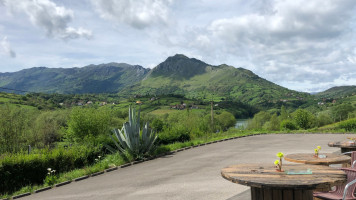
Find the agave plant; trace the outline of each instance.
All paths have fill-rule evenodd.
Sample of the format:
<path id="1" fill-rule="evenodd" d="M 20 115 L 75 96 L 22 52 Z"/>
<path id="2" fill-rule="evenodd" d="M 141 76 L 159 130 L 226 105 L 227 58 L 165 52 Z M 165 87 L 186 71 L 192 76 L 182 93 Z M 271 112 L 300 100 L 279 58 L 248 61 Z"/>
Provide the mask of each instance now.
<path id="1" fill-rule="evenodd" d="M 115 139 L 111 134 L 110 136 L 118 150 L 124 153 L 127 152 L 134 156 L 135 158 L 139 158 L 151 150 L 154 146 L 154 142 L 156 141 L 157 137 L 156 133 L 149 128 L 149 123 L 147 122 L 144 127 L 141 135 L 140 126 L 140 109 L 136 117 L 136 113 L 135 108 L 132 109 L 130 105 L 129 110 L 129 122 L 125 122 L 121 130 L 117 129 L 112 130 L 115 136 Z M 112 152 L 118 151 L 109 146 L 106 147 Z"/>

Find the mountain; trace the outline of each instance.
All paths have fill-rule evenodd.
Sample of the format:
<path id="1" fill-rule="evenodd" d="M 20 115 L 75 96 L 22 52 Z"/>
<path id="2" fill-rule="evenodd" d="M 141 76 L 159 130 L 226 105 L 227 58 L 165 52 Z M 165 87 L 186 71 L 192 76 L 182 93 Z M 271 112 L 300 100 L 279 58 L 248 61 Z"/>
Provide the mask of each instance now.
<path id="1" fill-rule="evenodd" d="M 168 58 L 148 73 L 147 77 L 140 82 L 125 89 L 121 92 L 126 95 L 131 94 L 147 95 L 174 94 L 178 94 L 183 95 L 189 98 L 202 98 L 206 99 L 213 98 L 231 98 L 255 105 L 265 105 L 270 103 L 274 104 L 281 101 L 298 101 L 310 95 L 309 94 L 293 91 L 275 84 L 260 77 L 248 70 L 241 68 L 237 68 L 223 64 L 218 66 L 213 66 L 196 59 L 187 57 L 183 55 L 178 54 Z"/>
<path id="2" fill-rule="evenodd" d="M 56 68 L 36 67 L 12 73 L 0 73 L 0 87 L 33 92 L 58 93 L 110 93 L 117 92 L 124 88 L 142 80 L 149 71 L 150 70 L 138 65 L 132 65 L 121 63 L 107 63 L 109 64 L 91 65 L 80 68 Z M 3 89 L 1 91 L 9 91 Z"/>
<path id="3" fill-rule="evenodd" d="M 161 63 L 151 71 L 150 76 L 153 77 L 165 77 L 173 79 L 180 80 L 189 79 L 197 75 L 204 74 L 206 70 L 206 66 L 208 66 L 208 64 L 194 58 L 189 58 L 184 55 L 180 54 L 170 57 L 168 57 L 165 61 Z"/>
<path id="4" fill-rule="evenodd" d="M 309 94 L 290 90 L 275 84 L 262 78 L 250 71 L 242 68 L 237 68 L 224 64 L 216 66 L 208 64 L 195 58 L 189 58 L 181 53 L 168 58 L 151 70 L 137 65 L 132 65 L 121 63 L 112 63 L 97 65 L 91 65 L 80 68 L 54 68 L 38 67 L 27 69 L 12 73 L 0 73 L 0 89 L 9 88 L 23 91 L 53 93 L 77 94 L 86 93 L 110 93 L 119 92 L 120 96 L 126 97 L 134 95 L 157 95 L 176 94 L 191 98 L 210 100 L 210 99 L 219 100 L 227 99 L 236 100 L 253 105 L 265 106 L 267 107 L 282 104 L 300 105 L 302 100 L 310 96 Z"/>
<path id="5" fill-rule="evenodd" d="M 333 87 L 329 89 L 319 93 L 315 94 L 315 96 L 323 98 L 339 98 L 354 95 L 356 94 L 356 86 L 336 86 L 338 87 Z"/>

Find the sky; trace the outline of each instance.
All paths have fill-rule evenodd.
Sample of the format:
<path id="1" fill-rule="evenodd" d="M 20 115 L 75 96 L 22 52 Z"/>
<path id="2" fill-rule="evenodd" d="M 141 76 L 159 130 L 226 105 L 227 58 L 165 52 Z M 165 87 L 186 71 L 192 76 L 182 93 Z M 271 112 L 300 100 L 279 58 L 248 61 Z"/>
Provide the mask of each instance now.
<path id="1" fill-rule="evenodd" d="M 0 0 L 0 72 L 14 72 L 22 69 L 42 66 L 54 68 L 82 67 L 87 65 L 114 62 L 140 65 L 146 68 L 153 68 L 170 56 L 181 54 L 199 59 L 211 65 L 227 64 L 236 67 L 248 69 L 263 78 L 290 89 L 307 92 L 319 92 L 335 86 L 356 85 L 356 0 L 350 0 L 224 0 L 66 0 Z"/>

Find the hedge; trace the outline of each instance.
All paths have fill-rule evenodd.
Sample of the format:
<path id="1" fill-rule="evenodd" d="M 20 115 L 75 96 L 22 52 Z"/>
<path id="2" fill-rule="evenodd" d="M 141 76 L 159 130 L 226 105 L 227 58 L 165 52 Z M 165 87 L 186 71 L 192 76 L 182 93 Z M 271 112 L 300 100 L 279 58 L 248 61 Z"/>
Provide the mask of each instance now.
<path id="1" fill-rule="evenodd" d="M 339 123 L 338 127 L 342 129 L 345 129 L 347 131 L 351 131 L 356 130 L 356 118 L 351 119 L 347 120 L 346 120 Z"/>
<path id="2" fill-rule="evenodd" d="M 47 169 L 50 168 L 56 170 L 56 173 L 66 172 L 93 163 L 97 157 L 101 154 L 101 148 L 90 148 L 83 146 L 75 146 L 68 148 L 57 148 L 53 150 L 45 149 L 33 154 L 14 154 L 3 157 L 0 161 L 0 194 L 4 194 L 13 192 L 24 186 L 29 185 L 42 184 L 47 175 Z"/>

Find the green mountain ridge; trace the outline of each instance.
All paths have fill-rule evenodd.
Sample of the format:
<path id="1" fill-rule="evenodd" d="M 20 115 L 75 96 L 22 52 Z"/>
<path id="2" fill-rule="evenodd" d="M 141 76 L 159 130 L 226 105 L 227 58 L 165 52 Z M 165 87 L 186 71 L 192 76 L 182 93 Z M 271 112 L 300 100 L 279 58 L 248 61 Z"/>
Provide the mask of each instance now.
<path id="1" fill-rule="evenodd" d="M 352 96 L 356 94 L 356 86 L 336 86 L 338 87 L 333 87 L 329 89 L 319 93 L 315 94 L 316 97 L 325 98 L 339 98 L 343 97 Z"/>
<path id="2" fill-rule="evenodd" d="M 56 68 L 36 67 L 12 73 L 0 73 L 0 87 L 22 90 L 33 92 L 58 93 L 72 93 L 70 94 L 79 93 L 111 93 L 118 92 L 123 88 L 142 80 L 149 70 L 137 65 L 131 65 L 123 63 L 107 63 L 109 64 L 91 65 L 80 68 Z"/>
<path id="3" fill-rule="evenodd" d="M 218 66 L 210 65 L 198 60 L 177 54 L 177 55 L 168 58 L 151 71 L 144 80 L 123 90 L 123 94 L 128 95 L 132 94 L 147 95 L 176 94 L 183 95 L 189 98 L 200 98 L 204 99 L 215 98 L 228 98 L 237 99 L 243 102 L 249 103 L 253 105 L 261 105 L 274 104 L 280 101 L 286 101 L 299 100 L 308 97 L 310 94 L 290 90 L 273 83 L 262 78 L 250 71 L 242 68 L 237 68 L 223 64 Z"/>
<path id="4" fill-rule="evenodd" d="M 0 73 L 0 91 L 9 92 L 3 88 L 34 92 L 70 94 L 97 93 L 118 93 L 122 97 L 153 95 L 160 95 L 175 94 L 184 96 L 193 99 L 212 100 L 216 101 L 223 100 L 236 100 L 253 105 L 268 107 L 280 106 L 282 104 L 289 104 L 296 107 L 302 104 L 304 100 L 310 98 L 311 94 L 296 91 L 285 88 L 258 76 L 251 71 L 243 68 L 237 68 L 225 64 L 214 66 L 194 58 L 189 58 L 181 53 L 170 57 L 152 69 L 145 68 L 141 66 L 122 63 L 111 63 L 96 65 L 90 65 L 80 68 L 56 68 L 36 67 L 12 73 Z M 351 86 L 347 87 L 339 87 L 314 95 L 317 97 L 323 98 L 329 95 L 340 95 L 346 93 L 352 93 L 356 86 Z"/>

